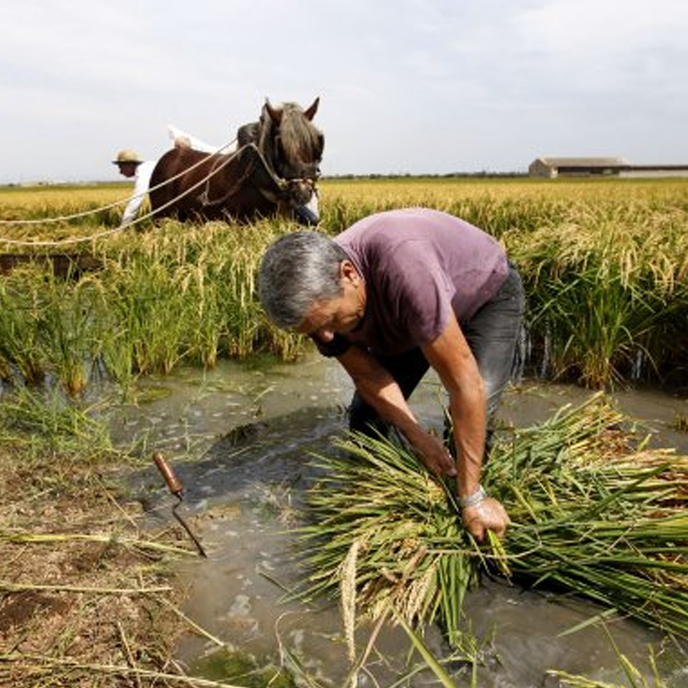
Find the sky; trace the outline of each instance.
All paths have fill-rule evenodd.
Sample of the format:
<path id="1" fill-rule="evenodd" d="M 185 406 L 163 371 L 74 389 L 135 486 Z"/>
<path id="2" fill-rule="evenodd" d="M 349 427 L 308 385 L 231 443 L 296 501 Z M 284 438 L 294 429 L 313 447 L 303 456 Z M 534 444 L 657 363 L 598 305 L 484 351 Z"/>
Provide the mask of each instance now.
<path id="1" fill-rule="evenodd" d="M 321 98 L 314 122 L 326 135 L 322 174 L 445 174 L 457 172 L 523 172 L 539 156 L 621 156 L 636 164 L 688 164 L 688 3 L 684 0 L 245 0 L 0 0 L 4 34 L 0 45 L 0 183 L 42 181 L 104 181 L 121 179 L 111 161 L 120 148 L 134 148 L 143 159 L 156 159 L 170 147 L 166 125 L 173 124 L 218 147 L 234 139 L 237 127 L 258 117 L 267 97 L 273 105 L 292 100 L 306 107 Z"/>

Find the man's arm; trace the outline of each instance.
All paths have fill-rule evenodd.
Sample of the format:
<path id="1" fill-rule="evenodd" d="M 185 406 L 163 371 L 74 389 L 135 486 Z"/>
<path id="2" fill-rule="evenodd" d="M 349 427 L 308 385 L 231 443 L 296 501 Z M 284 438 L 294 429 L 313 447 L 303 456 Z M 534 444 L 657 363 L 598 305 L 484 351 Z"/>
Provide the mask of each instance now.
<path id="1" fill-rule="evenodd" d="M 486 427 L 486 402 L 484 384 L 475 359 L 455 317 L 452 313 L 444 331 L 431 343 L 422 349 L 430 365 L 435 369 L 448 393 L 457 458 L 457 493 L 460 499 L 468 500 L 469 505 L 462 508 L 462 518 L 468 530 L 479 540 L 483 540 L 487 530 L 492 530 L 501 538 L 504 534 L 510 519 L 503 507 L 497 500 L 482 496 L 480 492 L 480 477 L 485 447 Z"/>
<path id="2" fill-rule="evenodd" d="M 475 493 L 479 487 L 486 431 L 486 404 L 484 386 L 477 364 L 457 321 L 452 312 L 444 331 L 431 343 L 422 349 L 427 360 L 437 373 L 449 396 L 449 408 L 453 424 L 454 438 L 457 454 L 457 493 L 459 497 L 467 497 Z"/>
<path id="3" fill-rule="evenodd" d="M 133 192 L 125 208 L 121 221 L 120 226 L 124 226 L 134 221 L 148 191 L 154 166 L 153 162 L 145 162 L 140 165 L 135 178 L 135 183 Z"/>
<path id="4" fill-rule="evenodd" d="M 457 475 L 457 488 L 460 498 L 475 494 L 478 490 L 484 449 L 486 425 L 485 397 L 482 379 L 475 360 L 453 314 L 449 322 L 437 339 L 423 349 L 423 353 L 437 373 L 448 392 L 458 458 L 456 466 L 445 446 L 421 427 L 392 376 L 375 359 L 362 349 L 353 346 L 337 358 L 351 377 L 364 400 L 385 420 L 395 425 L 410 443 L 428 468 L 437 474 Z M 487 529 L 493 530 L 501 537 L 504 533 L 509 520 L 502 506 L 497 500 L 486 498 L 462 510 L 462 518 L 467 528 L 477 539 L 482 540 Z"/>
<path id="5" fill-rule="evenodd" d="M 364 350 L 356 346 L 350 346 L 338 359 L 351 377 L 359 393 L 367 404 L 373 407 L 381 418 L 395 426 L 407 439 L 419 455 L 429 470 L 439 474 L 455 475 L 456 471 L 453 460 L 443 443 L 435 437 L 427 433 L 420 425 L 405 399 L 399 386 L 388 371 Z"/>

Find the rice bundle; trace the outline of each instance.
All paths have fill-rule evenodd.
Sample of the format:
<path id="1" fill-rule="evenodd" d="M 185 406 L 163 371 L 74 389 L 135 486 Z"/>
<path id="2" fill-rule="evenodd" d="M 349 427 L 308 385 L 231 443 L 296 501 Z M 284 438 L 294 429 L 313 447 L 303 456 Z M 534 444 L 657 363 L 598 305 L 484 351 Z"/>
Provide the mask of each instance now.
<path id="1" fill-rule="evenodd" d="M 499 441 L 483 474 L 483 486 L 504 504 L 513 520 L 505 540 L 478 546 L 463 528 L 450 485 L 429 475 L 409 449 L 394 441 L 354 435 L 338 440 L 333 455 L 315 459 L 322 475 L 306 497 L 308 523 L 302 530 L 309 572 L 305 585 L 307 597 L 342 594 L 342 600 L 377 619 L 391 606 L 410 623 L 440 622 L 450 643 L 461 641 L 463 597 L 484 573 L 507 576 L 522 584 L 582 596 L 617 612 L 676 635 L 688 638 L 688 458 L 664 449 L 652 450 L 637 441 L 609 400 L 600 393 L 576 408 L 566 407 L 541 424 Z"/>

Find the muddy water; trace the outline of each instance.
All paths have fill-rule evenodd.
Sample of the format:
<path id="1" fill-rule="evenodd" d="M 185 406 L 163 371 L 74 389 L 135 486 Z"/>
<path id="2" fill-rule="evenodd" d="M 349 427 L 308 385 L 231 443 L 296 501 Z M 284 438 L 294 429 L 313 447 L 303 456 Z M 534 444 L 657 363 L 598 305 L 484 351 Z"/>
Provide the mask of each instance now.
<path id="1" fill-rule="evenodd" d="M 181 572 L 190 593 L 184 612 L 217 640 L 253 653 L 261 661 L 279 662 L 286 651 L 299 657 L 314 678 L 342 687 L 349 670 L 337 607 L 324 602 L 308 605 L 288 599 L 298 579 L 298 542 L 294 534 L 300 497 L 311 479 L 303 457 L 328 451 L 329 440 L 346 426 L 343 411 L 351 395 L 351 384 L 336 364 L 315 356 L 295 366 L 266 364 L 254 367 L 225 362 L 209 374 L 187 369 L 170 378 L 146 380 L 137 405 L 123 409 L 114 429 L 122 439 L 147 436 L 150 445 L 163 450 L 185 485 L 185 499 L 180 511 L 187 517 L 211 556 L 186 563 Z M 547 669 L 558 669 L 624 685 L 617 655 L 605 631 L 592 626 L 566 634 L 600 610 L 589 604 L 526 591 L 495 582 L 489 582 L 469 596 L 467 607 L 472 632 L 481 644 L 474 650 L 481 659 L 477 685 L 483 688 L 533 688 L 558 685 L 544 677 Z M 653 433 L 653 442 L 688 454 L 688 435 L 670 429 L 677 413 L 688 417 L 688 400 L 664 394 L 638 391 L 616 394 L 620 408 Z M 528 382 L 508 394 L 501 409 L 501 418 L 518 426 L 532 425 L 566 404 L 582 402 L 589 393 L 573 387 Z M 389 686 L 408 673 L 409 640 L 399 629 L 384 628 L 359 679 L 358 686 Z M 632 622 L 615 621 L 609 626 L 619 650 L 640 668 L 647 672 L 648 647 L 663 648 L 662 637 Z M 169 508 L 176 502 L 163 490 L 160 477 L 151 469 L 138 488 L 155 522 L 174 525 Z M 440 387 L 431 379 L 414 394 L 413 407 L 424 422 L 440 429 Z M 659 660 L 669 688 L 688 685 L 687 658 L 681 649 L 670 646 Z M 188 664 L 218 648 L 215 641 L 192 635 L 179 643 L 179 659 Z M 400 685 L 419 687 L 440 685 L 419 661 L 417 672 Z M 439 633 L 429 628 L 426 641 L 438 657 L 447 653 Z M 471 685 L 466 666 L 455 662 L 457 686 Z M 359 653 L 365 647 L 372 630 L 363 628 L 357 640 Z"/>

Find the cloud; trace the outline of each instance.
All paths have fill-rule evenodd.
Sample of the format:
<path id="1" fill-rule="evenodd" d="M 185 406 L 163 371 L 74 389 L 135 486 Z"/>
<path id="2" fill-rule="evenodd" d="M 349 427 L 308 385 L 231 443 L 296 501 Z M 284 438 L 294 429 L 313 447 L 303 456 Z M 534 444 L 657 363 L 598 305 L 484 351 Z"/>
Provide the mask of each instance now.
<path id="1" fill-rule="evenodd" d="M 266 96 L 274 102 L 293 100 L 306 104 L 322 97 L 316 123 L 326 132 L 325 173 L 445 172 L 455 170 L 524 168 L 546 145 L 551 152 L 602 149 L 633 158 L 636 150 L 657 160 L 688 161 L 684 132 L 688 95 L 683 65 L 688 64 L 688 5 L 679 0 L 487 0 L 291 0 L 206 0 L 199 6 L 155 0 L 46 0 L 7 4 L 2 16 L 7 29 L 0 44 L 3 156 L 0 160 L 0 181 L 20 176 L 38 178 L 60 166 L 63 178 L 112 178 L 108 161 L 118 147 L 135 147 L 148 156 L 159 155 L 167 146 L 166 123 L 171 122 L 214 144 L 226 143 L 240 124 L 255 119 Z"/>
<path id="2" fill-rule="evenodd" d="M 528 44 L 531 57 L 540 60 L 540 69 L 535 69 L 534 78 L 545 77 L 559 92 L 568 89 L 577 93 L 633 91 L 650 88 L 652 92 L 638 93 L 639 97 L 651 97 L 654 90 L 665 91 L 669 82 L 680 83 L 681 60 L 685 65 L 688 52 L 685 37 L 688 30 L 688 6 L 680 0 L 655 0 L 649 3 L 641 0 L 555 0 L 524 11 L 514 21 L 523 45 Z M 685 92 L 682 83 L 679 90 Z"/>
<path id="3" fill-rule="evenodd" d="M 523 36 L 530 37 L 536 47 L 550 55 L 595 56 L 627 54 L 672 44 L 681 44 L 685 42 L 685 28 L 688 23 L 688 6 L 681 0 L 655 0 L 650 3 L 645 0 L 552 0 L 522 12 L 516 23 L 520 25 Z"/>

